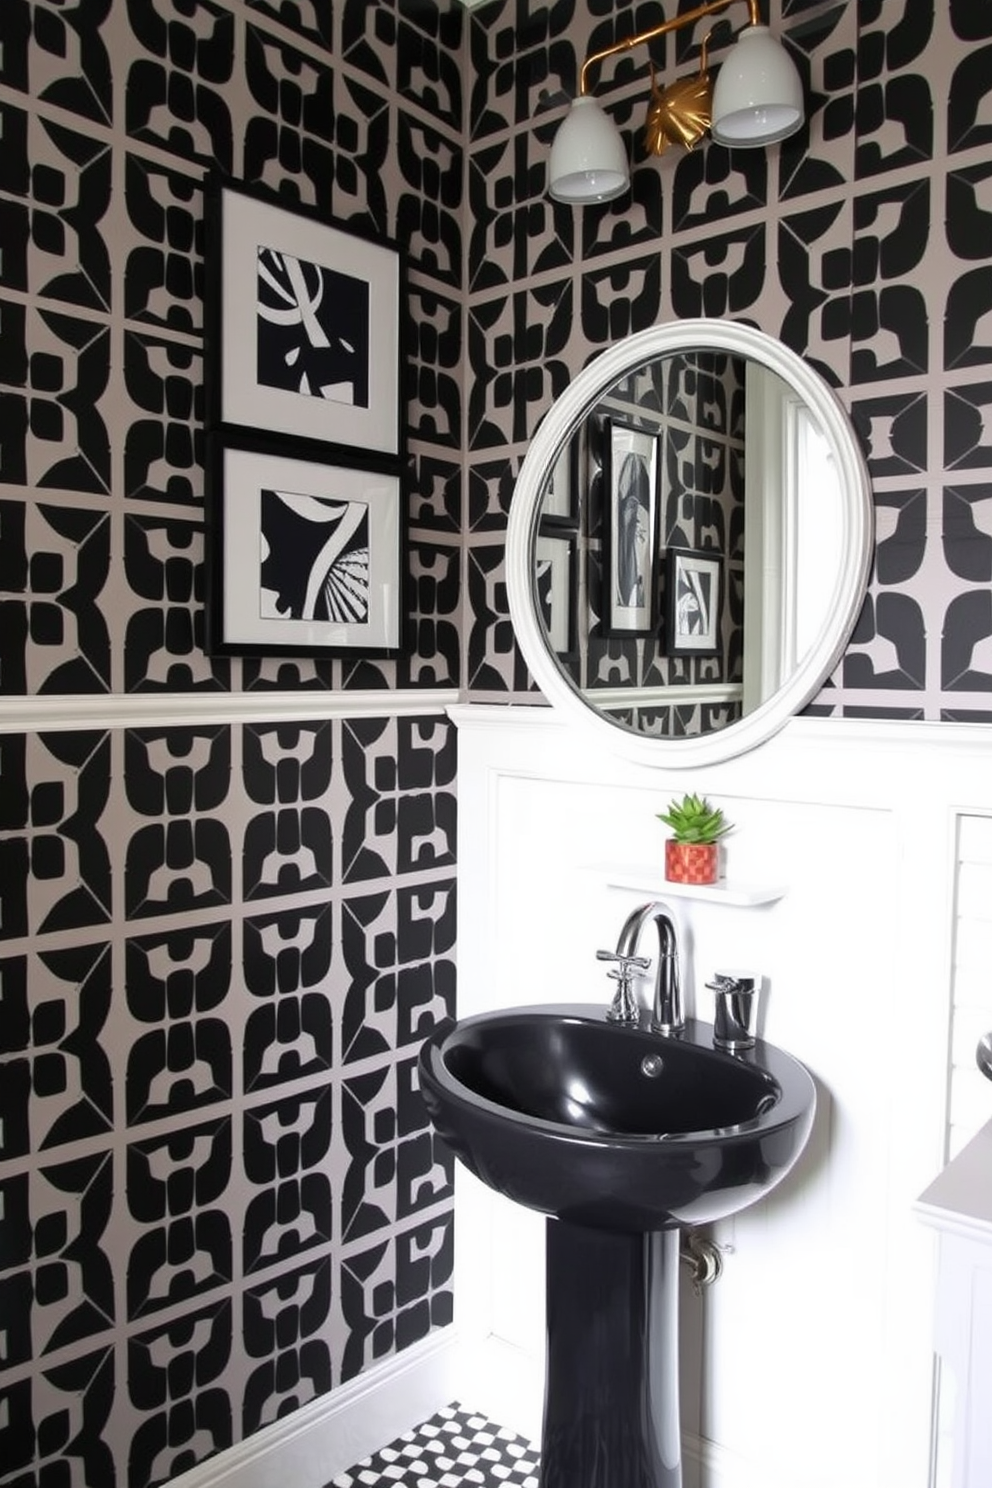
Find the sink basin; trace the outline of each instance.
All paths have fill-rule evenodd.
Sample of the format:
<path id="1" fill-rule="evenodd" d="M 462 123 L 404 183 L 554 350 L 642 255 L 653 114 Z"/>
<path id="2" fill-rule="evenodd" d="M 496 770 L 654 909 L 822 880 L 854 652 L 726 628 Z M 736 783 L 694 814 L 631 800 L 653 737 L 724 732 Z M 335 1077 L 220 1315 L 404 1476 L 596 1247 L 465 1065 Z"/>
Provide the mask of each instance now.
<path id="1" fill-rule="evenodd" d="M 611 1022 L 602 1008 L 567 1004 L 516 1008 L 443 1023 L 421 1045 L 419 1081 L 434 1126 L 459 1158 L 491 1188 L 550 1217 L 546 1226 L 547 1358 L 541 1452 L 541 1488 L 602 1488 L 605 1481 L 628 1488 L 682 1488 L 678 1395 L 678 1306 L 679 1228 L 726 1217 L 765 1195 L 790 1169 L 806 1143 L 816 1107 L 814 1082 L 801 1063 L 765 1041 L 734 1055 L 712 1048 L 713 1026 L 692 1020 L 678 1037 Z"/>
<path id="2" fill-rule="evenodd" d="M 815 1110 L 815 1086 L 804 1066 L 783 1051 L 760 1040 L 748 1052 L 732 1055 L 712 1048 L 713 1026 L 692 1020 L 678 1037 L 661 1037 L 647 1027 L 609 1023 L 603 1010 L 587 1005 L 546 1005 L 504 1010 L 441 1024 L 425 1042 L 420 1053 L 420 1084 L 434 1127 L 468 1168 L 490 1187 L 525 1206 L 581 1226 L 635 1233 L 706 1223 L 734 1213 L 763 1196 L 786 1175 L 805 1145 Z"/>

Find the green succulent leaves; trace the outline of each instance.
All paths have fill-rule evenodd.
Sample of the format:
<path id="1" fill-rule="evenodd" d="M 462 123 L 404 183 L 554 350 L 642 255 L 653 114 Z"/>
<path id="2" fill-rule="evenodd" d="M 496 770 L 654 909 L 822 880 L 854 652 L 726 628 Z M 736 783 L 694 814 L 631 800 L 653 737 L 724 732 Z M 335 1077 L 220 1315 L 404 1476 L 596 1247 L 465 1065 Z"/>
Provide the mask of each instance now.
<path id="1" fill-rule="evenodd" d="M 657 814 L 658 818 L 672 829 L 675 841 L 696 844 L 714 843 L 733 829 L 733 824 L 726 820 L 722 809 L 713 807 L 709 801 L 694 794 L 686 794 L 681 801 L 670 802 L 667 812 Z"/>

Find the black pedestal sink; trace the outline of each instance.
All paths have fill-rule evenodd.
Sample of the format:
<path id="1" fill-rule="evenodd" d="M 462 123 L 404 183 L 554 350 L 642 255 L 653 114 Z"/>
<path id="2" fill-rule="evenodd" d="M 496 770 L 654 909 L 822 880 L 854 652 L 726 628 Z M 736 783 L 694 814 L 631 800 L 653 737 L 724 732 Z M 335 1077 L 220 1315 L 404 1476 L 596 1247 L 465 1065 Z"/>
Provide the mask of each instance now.
<path id="1" fill-rule="evenodd" d="M 421 1047 L 420 1085 L 434 1126 L 464 1164 L 491 1188 L 547 1216 L 548 1360 L 541 1452 L 541 1488 L 681 1488 L 677 1379 L 679 1229 L 729 1216 L 763 1196 L 785 1176 L 805 1146 L 815 1111 L 814 1083 L 802 1064 L 763 1040 L 741 1055 L 714 1050 L 712 1026 L 691 1020 L 679 1036 L 660 1037 L 647 1027 L 612 1024 L 598 1008 L 580 1005 L 513 1008 L 440 1025 Z"/>

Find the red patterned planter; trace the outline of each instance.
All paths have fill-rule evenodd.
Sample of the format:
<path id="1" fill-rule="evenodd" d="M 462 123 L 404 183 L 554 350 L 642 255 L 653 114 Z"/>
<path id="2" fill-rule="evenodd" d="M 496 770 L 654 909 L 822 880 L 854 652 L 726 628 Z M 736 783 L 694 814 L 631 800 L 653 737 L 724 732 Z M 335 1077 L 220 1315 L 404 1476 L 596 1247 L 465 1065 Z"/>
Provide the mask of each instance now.
<path id="1" fill-rule="evenodd" d="M 667 881 L 699 885 L 711 884 L 717 882 L 719 845 L 715 843 L 682 843 L 669 838 L 665 844 L 665 876 Z"/>

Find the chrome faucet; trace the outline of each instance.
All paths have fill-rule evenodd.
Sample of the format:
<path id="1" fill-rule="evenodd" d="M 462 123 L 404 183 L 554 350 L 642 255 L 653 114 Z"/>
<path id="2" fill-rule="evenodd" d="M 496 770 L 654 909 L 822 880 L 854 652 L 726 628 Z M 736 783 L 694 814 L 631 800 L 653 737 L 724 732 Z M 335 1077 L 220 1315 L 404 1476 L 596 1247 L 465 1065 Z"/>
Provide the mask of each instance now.
<path id="1" fill-rule="evenodd" d="M 619 936 L 616 952 L 598 951 L 596 959 L 617 962 L 617 969 L 608 973 L 618 981 L 618 988 L 607 1016 L 613 1021 L 634 1022 L 638 1021 L 638 1011 L 629 985 L 635 970 L 647 970 L 651 961 L 637 954 L 638 943 L 644 926 L 653 919 L 657 928 L 659 947 L 651 1025 L 653 1030 L 663 1034 L 674 1034 L 683 1029 L 685 1024 L 682 1002 L 678 939 L 675 926 L 668 906 L 661 902 L 653 901 L 636 908 L 628 917 Z"/>

